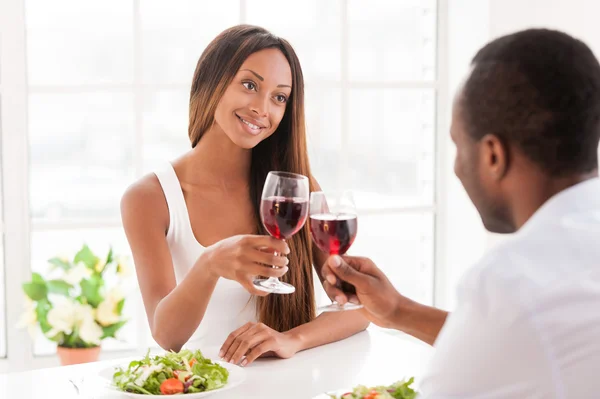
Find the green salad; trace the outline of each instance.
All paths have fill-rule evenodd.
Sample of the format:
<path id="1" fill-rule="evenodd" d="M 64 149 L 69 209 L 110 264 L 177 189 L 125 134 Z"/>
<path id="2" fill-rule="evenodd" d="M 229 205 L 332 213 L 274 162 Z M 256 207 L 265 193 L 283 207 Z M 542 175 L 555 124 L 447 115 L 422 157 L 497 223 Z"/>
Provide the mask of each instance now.
<path id="1" fill-rule="evenodd" d="M 145 358 L 133 361 L 126 368 L 118 368 L 113 376 L 113 382 L 120 390 L 134 393 L 152 395 L 166 395 L 195 393 L 218 389 L 227 384 L 229 374 L 228 370 L 204 357 L 200 351 L 183 350 L 178 353 L 168 352 L 163 355 L 150 357 L 148 352 Z"/>
<path id="2" fill-rule="evenodd" d="M 379 386 L 375 387 L 357 386 L 352 392 L 348 392 L 340 396 L 330 395 L 332 399 L 416 399 L 418 392 L 411 388 L 412 383 L 414 382 L 414 378 L 410 378 L 409 380 L 403 380 L 395 383 L 389 386 Z"/>

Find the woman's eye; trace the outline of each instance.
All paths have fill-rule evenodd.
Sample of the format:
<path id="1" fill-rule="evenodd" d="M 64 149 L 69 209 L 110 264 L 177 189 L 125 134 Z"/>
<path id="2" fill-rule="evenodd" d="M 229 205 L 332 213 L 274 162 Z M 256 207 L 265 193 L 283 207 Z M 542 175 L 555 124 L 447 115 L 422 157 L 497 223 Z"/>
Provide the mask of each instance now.
<path id="1" fill-rule="evenodd" d="M 254 91 L 256 90 L 256 86 L 254 82 L 244 82 L 242 83 L 246 89 Z"/>
<path id="2" fill-rule="evenodd" d="M 278 95 L 275 97 L 277 102 L 283 103 L 287 102 L 287 97 L 283 95 Z"/>

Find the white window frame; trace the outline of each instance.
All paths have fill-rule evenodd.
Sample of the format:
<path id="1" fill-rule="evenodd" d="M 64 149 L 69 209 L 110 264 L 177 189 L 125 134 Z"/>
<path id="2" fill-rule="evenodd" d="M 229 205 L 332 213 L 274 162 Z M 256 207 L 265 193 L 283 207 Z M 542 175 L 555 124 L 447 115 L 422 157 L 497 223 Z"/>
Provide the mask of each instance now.
<path id="1" fill-rule="evenodd" d="M 133 89 L 135 98 L 135 138 L 134 157 L 136 178 L 143 174 L 142 158 L 143 138 L 142 125 L 143 97 L 148 88 L 142 84 L 140 0 L 133 0 L 134 16 L 134 85 L 106 85 L 74 87 L 28 87 L 27 77 L 25 23 L 25 0 L 0 0 L 0 95 L 2 109 L 0 123 L 3 191 L 4 219 L 5 243 L 4 252 L 7 357 L 0 360 L 0 372 L 17 371 L 56 365 L 56 356 L 33 356 L 33 342 L 25 330 L 15 327 L 23 309 L 23 298 L 21 284 L 30 278 L 30 240 L 32 227 L 30 219 L 29 198 L 28 124 L 27 117 L 28 92 L 69 92 L 93 89 L 104 91 L 119 88 Z M 438 244 L 444 242 L 445 210 L 439 206 L 446 200 L 446 180 L 443 168 L 446 163 L 448 90 L 447 61 L 447 34 L 448 0 L 437 0 L 437 24 L 436 79 L 432 81 L 378 82 L 359 83 L 349 82 L 348 75 L 348 0 L 341 0 L 341 82 L 340 86 L 342 96 L 341 113 L 342 149 L 348 146 L 348 93 L 351 88 L 390 88 L 405 89 L 418 88 L 433 89 L 436 95 L 435 106 L 435 173 L 434 206 L 400 207 L 368 212 L 364 215 L 387 213 L 393 214 L 426 212 L 434 215 L 434 253 L 432 291 L 431 296 L 434 304 L 443 305 L 442 300 L 445 296 L 445 271 L 443 246 Z M 91 220 L 77 223 L 37 223 L 35 231 L 83 227 L 99 228 L 120 227 L 120 220 L 98 221 Z M 140 322 L 138 337 L 139 348 L 135 351 L 102 351 L 101 359 L 128 356 L 143 352 L 149 345 L 146 335 L 146 329 L 140 324 L 146 322 L 144 317 L 137 317 Z M 240 22 L 246 21 L 246 0 L 240 0 Z M 156 85 L 151 88 L 189 89 L 188 85 Z M 143 307 L 138 303 L 138 311 L 143 315 Z M 0 309 L 0 316 L 4 314 L 4 309 Z"/>

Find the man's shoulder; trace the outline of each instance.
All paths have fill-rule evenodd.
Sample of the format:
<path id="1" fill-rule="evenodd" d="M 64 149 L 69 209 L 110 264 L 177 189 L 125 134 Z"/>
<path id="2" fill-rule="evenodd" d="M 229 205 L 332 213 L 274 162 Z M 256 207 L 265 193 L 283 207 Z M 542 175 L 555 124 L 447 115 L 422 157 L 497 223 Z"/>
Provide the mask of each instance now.
<path id="1" fill-rule="evenodd" d="M 531 243 L 516 237 L 508 237 L 487 252 L 482 258 L 466 271 L 459 283 L 457 293 L 459 299 L 477 301 L 484 305 L 486 304 L 493 308 L 495 303 L 502 308 L 502 302 L 515 300 L 519 292 L 527 292 L 532 293 L 545 285 L 548 279 L 555 278 L 548 274 L 540 274 L 540 270 L 544 261 L 542 256 L 535 251 L 530 251 Z"/>

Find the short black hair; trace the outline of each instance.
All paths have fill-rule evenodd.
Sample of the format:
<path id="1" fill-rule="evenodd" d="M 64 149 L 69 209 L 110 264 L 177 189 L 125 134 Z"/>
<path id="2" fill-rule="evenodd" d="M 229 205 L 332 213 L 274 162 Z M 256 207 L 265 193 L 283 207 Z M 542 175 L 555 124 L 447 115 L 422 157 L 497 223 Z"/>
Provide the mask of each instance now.
<path id="1" fill-rule="evenodd" d="M 472 71 L 464 86 L 459 102 L 468 134 L 477 141 L 487 134 L 496 134 L 503 142 L 517 145 L 526 156 L 551 176 L 561 176 L 589 172 L 598 167 L 598 145 L 600 134 L 600 64 L 587 45 L 563 32 L 545 29 L 529 29 L 495 39 L 482 48 L 472 60 Z"/>

